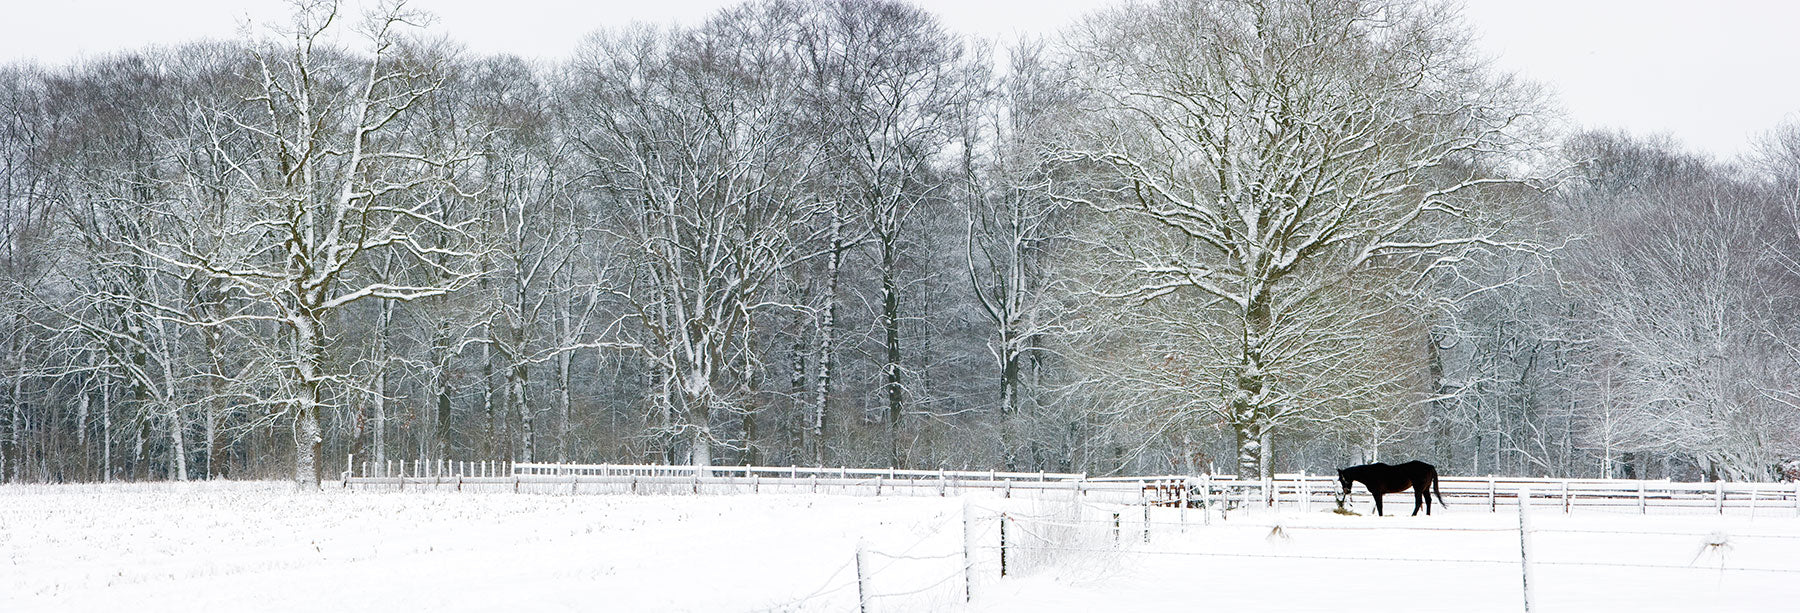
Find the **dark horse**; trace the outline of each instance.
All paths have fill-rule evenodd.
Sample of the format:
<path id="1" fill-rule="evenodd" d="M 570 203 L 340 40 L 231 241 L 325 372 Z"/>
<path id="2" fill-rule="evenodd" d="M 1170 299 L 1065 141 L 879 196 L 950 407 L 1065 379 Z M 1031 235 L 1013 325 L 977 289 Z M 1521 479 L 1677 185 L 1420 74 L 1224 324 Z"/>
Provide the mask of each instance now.
<path id="1" fill-rule="evenodd" d="M 1397 465 L 1378 463 L 1355 466 L 1338 470 L 1339 479 L 1343 489 L 1339 497 L 1340 503 L 1349 496 L 1353 482 L 1362 482 L 1373 497 L 1378 516 L 1383 514 L 1382 499 L 1385 494 L 1410 490 L 1414 491 L 1415 507 L 1412 514 L 1416 516 L 1422 505 L 1427 515 L 1431 515 L 1431 494 L 1435 492 L 1439 502 L 1445 505 L 1438 484 L 1438 473 L 1433 465 L 1416 460 Z"/>

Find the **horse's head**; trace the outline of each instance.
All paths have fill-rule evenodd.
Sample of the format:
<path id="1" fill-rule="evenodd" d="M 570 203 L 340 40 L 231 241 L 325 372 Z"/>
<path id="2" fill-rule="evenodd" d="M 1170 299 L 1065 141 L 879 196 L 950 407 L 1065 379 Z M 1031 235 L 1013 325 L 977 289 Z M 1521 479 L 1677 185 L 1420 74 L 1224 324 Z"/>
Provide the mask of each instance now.
<path id="1" fill-rule="evenodd" d="M 1341 491 L 1335 495 L 1336 502 L 1340 507 L 1344 505 L 1351 491 L 1353 480 L 1350 476 L 1346 474 L 1344 469 L 1338 469 L 1338 479 L 1341 485 Z"/>

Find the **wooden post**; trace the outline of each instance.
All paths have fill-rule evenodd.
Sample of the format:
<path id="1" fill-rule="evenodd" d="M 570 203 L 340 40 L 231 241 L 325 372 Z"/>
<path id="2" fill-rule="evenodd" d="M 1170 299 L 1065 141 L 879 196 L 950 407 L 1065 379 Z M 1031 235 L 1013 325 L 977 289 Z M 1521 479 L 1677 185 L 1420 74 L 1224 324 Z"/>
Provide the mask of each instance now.
<path id="1" fill-rule="evenodd" d="M 1641 515 L 1647 514 L 1646 488 L 1643 480 L 1638 480 L 1638 499 Z"/>
<path id="2" fill-rule="evenodd" d="M 1202 516 L 1203 526 L 1210 526 L 1212 522 L 1213 505 L 1214 505 L 1213 497 L 1212 476 L 1210 472 L 1203 476 L 1202 507 Z"/>
<path id="3" fill-rule="evenodd" d="M 1568 480 L 1564 480 L 1561 485 L 1564 510 L 1565 514 L 1569 514 L 1571 511 L 1571 498 L 1569 484 Z"/>
<path id="4" fill-rule="evenodd" d="M 1142 538 L 1144 543 L 1149 543 L 1151 538 L 1151 509 L 1152 505 L 1146 503 L 1143 507 L 1143 517 L 1144 521 L 1143 534 Z"/>
<path id="5" fill-rule="evenodd" d="M 859 604 L 859 611 L 866 613 L 869 609 L 869 599 L 871 595 L 868 588 L 868 576 L 865 570 L 866 549 L 864 544 L 859 541 L 855 553 L 855 559 Z"/>
<path id="6" fill-rule="evenodd" d="M 1188 521 L 1189 494 L 1190 484 L 1185 476 L 1179 485 L 1180 489 L 1178 496 L 1180 530 L 1184 534 Z"/>
<path id="7" fill-rule="evenodd" d="M 1494 477 L 1490 476 L 1488 480 L 1489 488 L 1489 492 L 1490 512 L 1497 512 L 1497 498 L 1496 481 Z"/>
<path id="8" fill-rule="evenodd" d="M 1113 524 L 1112 529 L 1116 549 L 1122 547 L 1122 521 L 1120 512 L 1113 512 L 1112 515 Z"/>
<path id="9" fill-rule="evenodd" d="M 1521 572 L 1524 613 L 1530 613 L 1532 600 L 1531 577 L 1531 568 L 1529 562 L 1529 535 L 1530 531 L 1528 521 L 1530 501 L 1530 493 L 1529 488 L 1521 488 L 1518 493 L 1519 506 L 1518 510 L 1519 532 L 1521 559 Z"/>
<path id="10" fill-rule="evenodd" d="M 972 508 L 966 496 L 963 501 L 963 570 L 965 602 L 972 601 L 973 566 L 972 545 L 973 538 L 972 531 L 973 524 L 971 520 Z"/>
<path id="11" fill-rule="evenodd" d="M 1758 488 L 1757 484 L 1753 482 L 1750 489 L 1749 507 L 1750 511 L 1750 516 L 1753 520 L 1756 515 L 1756 506 L 1758 495 Z"/>
<path id="12" fill-rule="evenodd" d="M 1716 496 L 1716 505 L 1717 513 L 1722 515 L 1724 512 L 1725 492 L 1723 486 L 1723 482 L 1715 482 Z"/>
<path id="13" fill-rule="evenodd" d="M 1300 474 L 1299 480 L 1300 504 L 1302 513 L 1310 513 L 1311 508 L 1310 504 L 1311 500 L 1310 495 L 1310 482 L 1307 477 L 1307 473 L 1303 470 Z"/>
<path id="14" fill-rule="evenodd" d="M 1007 564 L 1007 560 L 1008 544 L 1006 534 L 1006 515 L 1002 512 L 999 516 L 999 537 L 1000 541 L 999 554 L 1000 577 L 1005 577 L 1008 571 Z"/>

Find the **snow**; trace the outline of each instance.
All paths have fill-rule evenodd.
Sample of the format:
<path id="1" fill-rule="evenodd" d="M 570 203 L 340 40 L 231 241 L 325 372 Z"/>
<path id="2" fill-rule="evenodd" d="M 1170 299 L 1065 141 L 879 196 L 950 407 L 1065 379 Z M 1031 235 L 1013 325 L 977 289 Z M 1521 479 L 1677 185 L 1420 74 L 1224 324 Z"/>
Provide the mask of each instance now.
<path id="1" fill-rule="evenodd" d="M 872 611 L 1046 612 L 1112 610 L 1519 611 L 1522 607 L 1517 513 L 1464 503 L 1431 517 L 1334 515 L 1321 508 L 1205 516 L 1200 510 L 1154 509 L 1149 543 L 1143 542 L 1143 509 L 1089 501 L 824 495 L 574 495 L 341 490 L 301 493 L 285 483 L 201 482 L 103 485 L 0 486 L 0 611 L 365 611 L 388 610 L 844 611 L 857 609 L 856 550 L 862 544 Z M 1792 509 L 1761 509 L 1758 515 L 1641 515 L 1539 508 L 1530 519 L 1534 611 L 1778 610 L 1800 598 L 1800 520 Z M 963 604 L 962 558 L 966 503 L 975 559 L 974 601 Z M 1009 578 L 997 577 L 1000 511 L 1008 513 Z M 1554 566 L 1551 562 L 1611 563 L 1631 566 Z"/>

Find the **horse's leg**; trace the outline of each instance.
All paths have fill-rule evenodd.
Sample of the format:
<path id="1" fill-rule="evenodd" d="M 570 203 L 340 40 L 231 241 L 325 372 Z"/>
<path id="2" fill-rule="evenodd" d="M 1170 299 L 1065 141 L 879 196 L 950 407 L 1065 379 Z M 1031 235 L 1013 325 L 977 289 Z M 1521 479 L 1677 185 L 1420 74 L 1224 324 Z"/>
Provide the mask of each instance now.
<path id="1" fill-rule="evenodd" d="M 1412 513 L 1412 516 L 1416 516 L 1421 508 L 1422 504 L 1428 504 L 1428 501 L 1424 503 L 1420 503 L 1422 499 L 1419 493 L 1419 488 L 1415 485 L 1414 489 L 1415 507 Z M 1429 510 L 1427 510 L 1427 515 L 1430 515 Z"/>
<path id="2" fill-rule="evenodd" d="M 1371 494 L 1374 499 L 1378 517 L 1383 515 L 1383 507 L 1382 500 L 1384 494 L 1371 489 Z"/>

